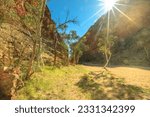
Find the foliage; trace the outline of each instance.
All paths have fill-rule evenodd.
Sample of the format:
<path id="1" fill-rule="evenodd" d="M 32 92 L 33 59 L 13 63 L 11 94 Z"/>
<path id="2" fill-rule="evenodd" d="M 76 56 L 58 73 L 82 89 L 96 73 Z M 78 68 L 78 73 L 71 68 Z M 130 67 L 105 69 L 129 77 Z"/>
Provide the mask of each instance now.
<path id="1" fill-rule="evenodd" d="M 63 48 L 65 43 L 66 44 L 65 48 L 65 50 L 67 46 L 67 52 L 66 61 L 65 61 L 68 66 L 70 61 L 69 58 L 69 57 L 71 53 L 70 48 L 71 50 L 70 45 L 73 41 L 76 41 L 79 37 L 77 34 L 75 30 L 71 30 L 68 34 L 66 31 L 68 27 L 68 24 L 77 24 L 77 19 L 75 18 L 71 19 L 67 18 L 69 17 L 69 12 L 67 12 L 67 15 L 65 21 L 63 23 L 59 23 L 57 24 L 58 26 L 56 28 L 54 39 L 54 64 L 53 64 L 55 67 L 57 60 L 57 48 L 58 48 L 57 46 L 64 45 L 62 46 Z M 61 38 L 63 42 L 59 45 L 58 45 L 58 41 L 60 35 L 60 39 Z"/>
<path id="2" fill-rule="evenodd" d="M 87 38 L 85 36 L 84 39 L 80 39 L 78 42 L 74 43 L 71 45 L 72 51 L 72 62 L 73 64 L 77 64 L 79 61 L 80 56 L 81 57 L 84 51 L 88 50 L 88 46 L 84 44 L 84 40 Z"/>

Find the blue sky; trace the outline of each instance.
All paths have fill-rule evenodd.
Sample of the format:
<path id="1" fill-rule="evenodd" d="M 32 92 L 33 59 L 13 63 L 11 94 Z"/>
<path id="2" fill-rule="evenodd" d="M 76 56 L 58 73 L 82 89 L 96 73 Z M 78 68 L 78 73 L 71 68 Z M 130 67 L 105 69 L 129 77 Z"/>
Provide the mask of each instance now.
<path id="1" fill-rule="evenodd" d="M 76 30 L 78 35 L 81 36 L 83 36 L 87 31 L 90 27 L 90 26 L 94 24 L 94 23 L 101 15 L 101 13 L 99 13 L 93 17 L 91 18 L 89 18 L 95 14 L 95 13 L 101 9 L 99 5 L 100 5 L 100 2 L 97 0 L 51 0 L 49 1 L 51 2 L 47 3 L 49 8 L 51 12 L 52 18 L 56 23 L 56 24 L 64 22 L 68 10 L 70 14 L 69 17 L 71 19 L 77 17 L 79 25 L 76 25 L 70 24 L 67 31 L 69 32 L 71 30 Z"/>

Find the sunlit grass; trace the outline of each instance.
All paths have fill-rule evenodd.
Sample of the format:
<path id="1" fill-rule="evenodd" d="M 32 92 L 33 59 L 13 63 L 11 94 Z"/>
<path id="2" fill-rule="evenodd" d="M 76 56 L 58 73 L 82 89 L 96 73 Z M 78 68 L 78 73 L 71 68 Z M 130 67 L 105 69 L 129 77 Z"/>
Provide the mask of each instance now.
<path id="1" fill-rule="evenodd" d="M 78 90 L 77 87 L 75 87 L 73 83 L 76 82 L 73 80 L 79 80 L 80 76 L 86 73 L 88 73 L 88 71 L 81 66 L 73 66 L 58 68 L 56 68 L 45 66 L 42 70 L 41 72 L 35 73 L 31 80 L 27 81 L 25 87 L 18 91 L 17 99 L 73 99 L 74 97 L 71 91 L 71 90 L 75 92 Z M 79 91 L 77 94 L 81 95 L 80 94 Z M 71 92 L 71 96 L 70 94 Z"/>
<path id="2" fill-rule="evenodd" d="M 47 66 L 43 67 L 41 72 L 39 72 L 35 73 L 31 80 L 27 81 L 22 89 L 17 92 L 17 96 L 16 99 L 28 99 L 32 100 L 36 99 L 51 100 L 57 100 L 64 99 L 62 100 L 84 99 L 88 99 L 86 100 L 93 99 L 149 99 L 150 97 L 150 87 L 146 87 L 148 83 L 148 79 L 143 80 L 143 79 L 132 74 L 133 68 L 124 68 L 123 70 L 120 68 L 114 68 L 108 69 L 111 71 L 106 71 L 99 67 L 92 67 L 86 66 L 79 65 L 75 66 L 72 66 L 59 68 L 55 68 Z M 138 72 L 139 76 L 141 70 L 141 75 L 144 71 L 142 70 L 134 69 Z M 150 72 L 145 71 L 145 73 L 149 73 Z M 127 70 L 131 71 L 130 72 L 126 71 Z M 128 72 L 128 76 L 126 73 Z"/>

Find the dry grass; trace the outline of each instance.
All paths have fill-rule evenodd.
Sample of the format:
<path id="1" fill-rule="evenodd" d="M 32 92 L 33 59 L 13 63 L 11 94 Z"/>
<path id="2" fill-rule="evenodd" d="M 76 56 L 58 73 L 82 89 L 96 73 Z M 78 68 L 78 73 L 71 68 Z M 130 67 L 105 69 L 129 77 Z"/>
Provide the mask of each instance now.
<path id="1" fill-rule="evenodd" d="M 71 100 L 76 99 L 74 100 L 89 99 L 123 99 L 150 99 L 150 70 L 146 69 L 139 68 L 123 67 L 119 67 L 109 68 L 109 72 L 101 72 L 104 70 L 100 67 L 84 66 L 79 65 L 77 66 L 73 66 L 65 67 L 58 69 L 53 69 L 50 67 L 44 67 L 42 71 L 43 72 L 36 73 L 33 77 L 33 79 L 27 82 L 24 88 L 18 91 L 18 95 L 16 99 L 45 99 L 49 100 L 52 99 L 56 99 L 61 100 L 59 99 L 67 100 L 67 99 Z"/>

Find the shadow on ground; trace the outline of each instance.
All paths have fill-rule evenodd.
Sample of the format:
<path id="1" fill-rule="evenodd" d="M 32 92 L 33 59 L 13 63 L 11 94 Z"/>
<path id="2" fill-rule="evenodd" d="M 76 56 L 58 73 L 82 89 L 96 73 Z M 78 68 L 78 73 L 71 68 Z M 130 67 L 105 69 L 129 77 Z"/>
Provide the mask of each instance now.
<path id="1" fill-rule="evenodd" d="M 92 72 L 87 75 L 84 75 L 81 79 L 76 85 L 80 88 L 83 93 L 88 93 L 90 95 L 91 99 L 96 100 L 113 100 L 117 99 L 122 100 L 129 100 L 144 99 L 148 99 L 147 94 L 145 94 L 145 90 L 140 87 L 135 86 L 126 84 L 125 83 L 123 78 L 118 78 L 112 74 L 108 71 L 103 71 L 99 73 L 96 73 Z"/>

